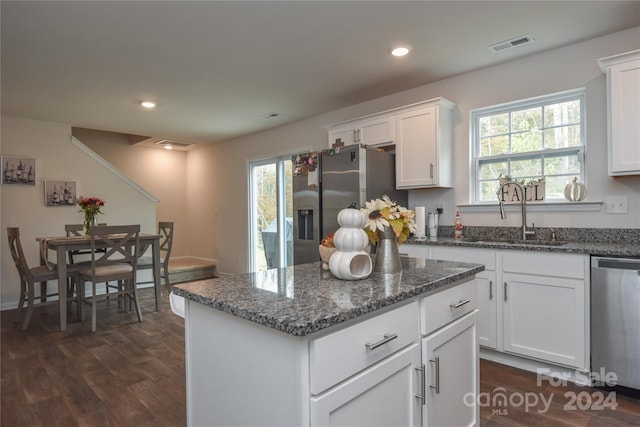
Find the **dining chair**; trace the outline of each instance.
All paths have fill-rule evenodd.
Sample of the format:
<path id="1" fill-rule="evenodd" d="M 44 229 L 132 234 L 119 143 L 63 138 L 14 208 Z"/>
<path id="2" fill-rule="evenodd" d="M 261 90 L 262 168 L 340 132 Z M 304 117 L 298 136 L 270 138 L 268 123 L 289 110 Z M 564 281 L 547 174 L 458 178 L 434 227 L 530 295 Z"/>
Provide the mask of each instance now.
<path id="1" fill-rule="evenodd" d="M 58 274 L 56 267 L 50 270 L 48 266 L 42 265 L 35 267 L 29 267 L 24 254 L 20 237 L 20 231 L 18 227 L 7 227 L 8 240 L 11 254 L 19 274 L 21 286 L 20 295 L 17 310 L 18 320 L 22 316 L 25 301 L 27 305 L 26 314 L 22 323 L 22 331 L 28 328 L 33 311 L 34 303 L 38 300 L 38 305 L 49 304 L 58 304 L 58 300 L 46 301 L 50 297 L 57 296 L 58 292 L 47 294 L 47 282 L 51 280 L 57 280 Z M 40 282 L 40 295 L 36 298 L 35 291 L 35 282 Z"/>
<path id="2" fill-rule="evenodd" d="M 65 232 L 67 237 L 80 236 L 84 235 L 84 224 L 65 224 Z M 88 255 L 92 252 L 89 250 L 78 250 L 74 251 L 68 251 L 69 259 L 69 264 L 75 264 L 78 260 L 78 256 L 84 255 Z M 100 223 L 97 225 L 108 225 L 105 223 Z"/>
<path id="3" fill-rule="evenodd" d="M 169 263 L 172 247 L 174 228 L 174 222 L 161 222 L 158 223 L 158 233 L 160 236 L 159 250 L 160 264 L 160 273 L 165 282 L 165 286 L 170 290 L 169 269 Z M 149 270 L 153 268 L 153 261 L 152 257 L 140 257 L 138 264 L 138 270 Z M 142 282 L 137 282 L 137 285 L 155 283 L 152 281 L 144 281 Z"/>
<path id="4" fill-rule="evenodd" d="M 126 299 L 134 303 L 139 323 L 143 320 L 136 286 L 135 284 L 140 247 L 139 235 L 140 231 L 140 225 L 123 225 L 107 226 L 96 225 L 90 227 L 89 237 L 90 237 L 91 260 L 88 266 L 79 268 L 77 272 L 79 293 L 81 303 L 91 305 L 92 313 L 92 333 L 96 330 L 96 303 L 105 300 L 112 294 L 98 294 L 96 284 L 114 281 L 118 283 L 115 295 L 125 300 L 123 307 L 127 308 Z M 86 295 L 86 282 L 91 282 L 91 295 Z M 81 310 L 81 319 L 84 320 L 84 310 Z M 98 250 L 105 248 L 103 252 Z"/>

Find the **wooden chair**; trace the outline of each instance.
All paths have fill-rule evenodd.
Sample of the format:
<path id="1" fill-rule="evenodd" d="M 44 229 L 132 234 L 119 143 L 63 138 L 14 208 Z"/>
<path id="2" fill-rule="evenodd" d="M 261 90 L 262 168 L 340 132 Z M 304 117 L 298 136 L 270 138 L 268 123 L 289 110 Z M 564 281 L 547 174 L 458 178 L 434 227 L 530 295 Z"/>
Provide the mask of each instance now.
<path id="1" fill-rule="evenodd" d="M 67 237 L 78 236 L 84 236 L 84 224 L 65 224 L 65 232 Z M 76 251 L 68 251 L 70 265 L 71 264 L 76 264 L 78 260 L 78 256 L 85 255 L 90 255 L 91 251 L 87 250 L 78 250 Z M 105 223 L 100 223 L 97 225 L 108 225 Z"/>
<path id="2" fill-rule="evenodd" d="M 174 226 L 174 222 L 158 222 L 158 234 L 160 234 L 160 241 L 159 245 L 160 255 L 160 273 L 162 278 L 164 278 L 165 286 L 170 290 L 169 269 L 169 261 L 172 248 Z M 152 257 L 141 257 L 138 263 L 138 270 L 149 270 L 153 268 Z M 146 281 L 144 282 L 137 282 L 137 285 L 153 283 L 153 281 Z"/>
<path id="3" fill-rule="evenodd" d="M 110 294 L 98 294 L 96 286 L 99 283 L 106 283 L 112 281 L 118 281 L 116 296 L 125 299 L 125 308 L 127 298 L 134 303 L 139 323 L 143 320 L 138 298 L 137 289 L 135 285 L 138 259 L 140 254 L 140 243 L 139 239 L 140 225 L 104 226 L 97 225 L 90 228 L 90 237 L 91 259 L 90 264 L 86 267 L 79 268 L 77 273 L 80 298 L 81 303 L 90 304 L 92 309 L 92 332 L 96 331 L 96 303 L 107 299 Z M 85 282 L 92 282 L 92 292 L 90 296 L 86 295 Z M 84 321 L 84 310 L 81 310 L 81 317 Z M 103 247 L 105 252 L 99 252 Z"/>
<path id="4" fill-rule="evenodd" d="M 11 254 L 19 274 L 21 286 L 19 301 L 17 309 L 18 319 L 21 317 L 25 302 L 27 303 L 27 310 L 22 325 L 22 331 L 27 329 L 31 318 L 35 301 L 37 300 L 39 304 L 58 304 L 58 300 L 47 301 L 47 297 L 58 296 L 57 292 L 51 294 L 47 294 L 47 282 L 51 280 L 57 280 L 58 275 L 57 268 L 50 270 L 45 264 L 37 267 L 29 267 L 22 248 L 20 237 L 20 231 L 18 227 L 7 227 L 8 240 Z M 36 298 L 35 291 L 35 282 L 40 282 L 40 295 Z"/>

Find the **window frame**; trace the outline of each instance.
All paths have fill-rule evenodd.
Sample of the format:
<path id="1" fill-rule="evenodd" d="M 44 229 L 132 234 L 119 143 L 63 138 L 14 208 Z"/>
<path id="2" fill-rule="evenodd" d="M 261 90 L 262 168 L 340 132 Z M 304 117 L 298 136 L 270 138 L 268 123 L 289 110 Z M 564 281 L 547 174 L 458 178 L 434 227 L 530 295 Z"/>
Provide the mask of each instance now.
<path id="1" fill-rule="evenodd" d="M 587 137 L 586 132 L 586 87 L 566 91 L 475 109 L 470 111 L 470 151 L 471 155 L 470 164 L 471 173 L 469 178 L 470 192 L 470 204 L 476 205 L 492 204 L 498 202 L 491 200 L 480 200 L 482 182 L 488 181 L 479 177 L 481 164 L 490 161 L 501 162 L 510 162 L 516 160 L 541 159 L 543 163 L 543 173 L 545 158 L 553 157 L 562 157 L 576 153 L 580 169 L 578 180 L 586 184 L 587 175 L 586 170 Z M 480 119 L 489 116 L 513 112 L 531 108 L 543 107 L 574 100 L 578 100 L 580 104 L 580 145 L 576 146 L 551 149 L 547 148 L 540 150 L 480 157 Z M 545 196 L 545 201 L 535 204 L 557 203 L 565 200 L 561 198 L 547 199 Z M 517 133 L 509 129 L 509 137 Z M 577 174 L 568 174 L 567 177 L 575 177 Z M 556 126 L 541 129 L 551 129 Z"/>

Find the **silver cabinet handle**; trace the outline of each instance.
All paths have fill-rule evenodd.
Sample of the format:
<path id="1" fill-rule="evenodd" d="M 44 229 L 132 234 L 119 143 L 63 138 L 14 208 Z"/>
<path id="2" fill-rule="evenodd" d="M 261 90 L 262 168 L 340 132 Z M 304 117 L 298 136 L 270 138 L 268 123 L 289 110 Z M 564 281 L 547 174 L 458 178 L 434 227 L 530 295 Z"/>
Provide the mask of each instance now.
<path id="1" fill-rule="evenodd" d="M 506 302 L 508 298 L 507 293 L 507 288 L 508 286 L 506 280 L 504 283 L 504 301 Z"/>
<path id="2" fill-rule="evenodd" d="M 434 177 L 434 164 L 432 163 L 430 163 L 430 178 L 433 179 Z"/>
<path id="3" fill-rule="evenodd" d="M 470 299 L 465 299 L 467 300 L 460 300 L 459 302 L 450 304 L 450 308 L 452 309 L 456 309 L 470 302 Z"/>
<path id="4" fill-rule="evenodd" d="M 426 405 L 426 386 L 425 369 L 425 365 L 423 364 L 418 367 L 413 368 L 417 371 L 421 373 L 420 377 L 421 385 L 421 392 L 420 394 L 416 394 L 415 397 L 421 400 L 422 405 Z"/>
<path id="5" fill-rule="evenodd" d="M 492 300 L 493 298 L 493 283 L 490 279 L 489 284 L 489 299 Z"/>
<path id="6" fill-rule="evenodd" d="M 430 362 L 435 363 L 435 385 L 429 385 L 430 388 L 435 389 L 435 393 L 439 395 L 440 389 L 440 367 L 439 356 L 435 356 L 435 358 L 431 359 L 430 358 Z"/>
<path id="7" fill-rule="evenodd" d="M 373 350 L 397 338 L 399 336 L 396 334 L 384 334 L 384 338 L 381 340 L 375 343 L 367 343 L 365 344 L 368 350 Z"/>

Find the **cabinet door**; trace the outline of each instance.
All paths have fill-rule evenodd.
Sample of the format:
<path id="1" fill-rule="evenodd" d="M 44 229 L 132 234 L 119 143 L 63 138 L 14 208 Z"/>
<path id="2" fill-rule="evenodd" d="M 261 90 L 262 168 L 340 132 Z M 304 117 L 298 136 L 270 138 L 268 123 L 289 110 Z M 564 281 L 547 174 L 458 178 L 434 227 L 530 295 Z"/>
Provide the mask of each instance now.
<path id="1" fill-rule="evenodd" d="M 330 129 L 329 134 L 329 147 L 332 147 L 335 142 L 339 139 L 346 145 L 358 144 L 371 145 L 381 145 L 393 143 L 395 136 L 395 116 L 391 115 L 387 115 L 378 117 L 353 121 Z"/>
<path id="2" fill-rule="evenodd" d="M 479 309 L 477 317 L 478 338 L 480 346 L 497 349 L 497 290 L 496 275 L 495 271 L 484 271 L 476 274 L 476 281 L 478 288 L 478 307 Z"/>
<path id="3" fill-rule="evenodd" d="M 493 349 L 497 349 L 497 336 L 498 326 L 497 321 L 498 299 L 498 292 L 496 274 L 496 255 L 495 250 L 487 249 L 440 247 L 432 247 L 432 259 L 477 263 L 485 265 L 485 271 L 476 274 L 476 282 L 478 287 L 477 298 L 479 311 L 477 315 L 477 322 L 479 345 Z"/>
<path id="4" fill-rule="evenodd" d="M 357 143 L 357 130 L 351 123 L 350 125 L 333 129 L 329 131 L 329 145 L 330 149 L 339 139 L 344 145 L 351 145 Z"/>
<path id="5" fill-rule="evenodd" d="M 401 256 L 406 256 L 415 258 L 419 258 L 430 259 L 430 247 L 426 245 L 416 244 L 404 244 L 399 247 L 399 252 Z"/>
<path id="6" fill-rule="evenodd" d="M 420 375 L 416 368 L 420 366 L 420 345 L 413 344 L 376 364 L 317 397 L 311 399 L 311 426 L 371 426 L 375 425 L 394 426 L 420 426 L 420 401 L 416 396 L 420 391 Z"/>
<path id="7" fill-rule="evenodd" d="M 505 351 L 587 370 L 585 343 L 585 307 L 584 280 L 510 273 L 503 273 L 503 338 Z"/>
<path id="8" fill-rule="evenodd" d="M 640 59 L 610 66 L 609 75 L 609 151 L 609 169 L 610 175 L 640 174 L 640 120 L 637 120 L 640 116 Z"/>
<path id="9" fill-rule="evenodd" d="M 437 151 L 437 106 L 433 105 L 428 107 L 400 114 L 396 118 L 397 133 L 396 146 L 396 188 L 408 188 L 436 186 L 438 170 Z"/>
<path id="10" fill-rule="evenodd" d="M 468 426 L 479 425 L 479 411 L 476 401 L 479 390 L 479 350 L 476 325 L 476 313 L 472 312 L 442 328 L 423 339 L 423 361 L 426 371 L 426 404 L 423 408 L 423 426 Z"/>
<path id="11" fill-rule="evenodd" d="M 372 145 L 389 144 L 393 142 L 395 138 L 395 116 L 384 116 L 373 119 L 365 120 L 359 124 L 358 143 L 368 145 Z"/>

